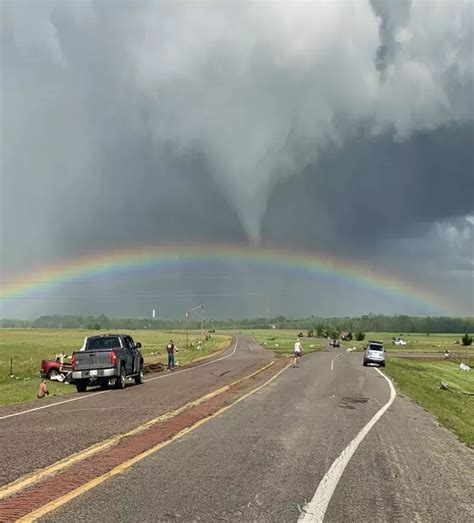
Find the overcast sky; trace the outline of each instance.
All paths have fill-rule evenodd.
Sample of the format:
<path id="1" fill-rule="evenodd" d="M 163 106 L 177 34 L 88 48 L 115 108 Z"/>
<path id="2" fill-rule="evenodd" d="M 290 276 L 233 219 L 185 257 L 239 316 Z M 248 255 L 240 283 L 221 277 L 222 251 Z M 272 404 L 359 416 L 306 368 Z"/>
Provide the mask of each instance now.
<path id="1" fill-rule="evenodd" d="M 474 4 L 470 2 L 366 1 L 348 2 L 211 2 L 2 0 L 1 7 L 1 280 L 5 283 L 36 269 L 89 253 L 132 246 L 206 242 L 275 246 L 287 249 L 327 252 L 345 260 L 388 272 L 447 296 L 465 315 L 474 315 L 474 71 L 473 42 Z M 87 282 L 87 293 L 79 299 L 74 284 L 61 288 L 61 298 L 2 300 L 0 316 L 29 317 L 44 313 L 148 314 L 152 303 L 137 299 L 143 288 L 168 295 L 155 306 L 167 317 L 179 316 L 187 305 L 205 300 L 213 317 L 276 314 L 354 315 L 369 312 L 428 314 L 409 302 L 317 280 L 269 271 L 264 278 L 251 268 L 233 263 L 163 275 Z M 118 294 L 129 296 L 127 301 L 103 297 Z M 234 294 L 227 297 L 202 296 L 221 293 Z"/>

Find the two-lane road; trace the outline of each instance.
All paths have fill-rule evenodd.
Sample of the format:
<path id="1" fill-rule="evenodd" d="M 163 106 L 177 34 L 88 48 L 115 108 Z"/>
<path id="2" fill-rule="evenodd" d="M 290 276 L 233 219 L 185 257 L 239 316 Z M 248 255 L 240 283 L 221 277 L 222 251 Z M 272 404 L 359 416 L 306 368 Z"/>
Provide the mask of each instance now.
<path id="1" fill-rule="evenodd" d="M 165 448 L 147 457 L 127 470 L 46 516 L 44 521 L 69 521 L 84 518 L 101 521 L 283 521 L 312 520 L 307 513 L 319 484 L 355 438 L 379 410 L 390 401 L 391 389 L 386 379 L 373 368 L 363 368 L 360 355 L 337 351 L 307 355 L 298 369 L 290 368 L 265 387 Z M 346 469 L 332 487 L 333 493 L 319 520 L 332 521 L 470 521 L 474 519 L 472 473 L 474 466 L 472 451 L 457 442 L 454 436 L 437 425 L 432 417 L 414 404 L 397 397 L 360 443 Z"/>

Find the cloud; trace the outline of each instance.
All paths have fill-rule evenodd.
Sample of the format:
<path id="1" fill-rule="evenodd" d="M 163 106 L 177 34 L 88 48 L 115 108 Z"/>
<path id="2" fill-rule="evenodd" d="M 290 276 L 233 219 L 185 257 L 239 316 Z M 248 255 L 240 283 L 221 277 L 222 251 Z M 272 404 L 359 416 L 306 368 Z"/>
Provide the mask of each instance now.
<path id="1" fill-rule="evenodd" d="M 426 4 L 415 2 L 392 8 L 383 7 L 382 19 L 369 2 L 310 4 L 297 2 L 228 4 L 151 3 L 117 4 L 105 3 L 85 3 L 83 7 L 53 3 L 37 4 L 34 13 L 12 4 L 7 5 L 17 46 L 23 48 L 36 45 L 48 52 L 52 63 L 63 65 L 62 79 L 79 83 L 80 99 L 74 102 L 79 106 L 85 104 L 93 129 L 102 141 L 112 125 L 150 135 L 155 148 L 167 143 L 177 158 L 197 149 L 206 157 L 212 176 L 234 206 L 249 237 L 257 242 L 268 199 L 276 183 L 300 173 L 310 163 L 314 163 L 327 145 L 342 144 L 362 128 L 374 136 L 393 128 L 396 138 L 404 141 L 414 132 L 473 117 L 467 93 L 473 84 L 471 55 L 472 27 L 469 4 L 459 4 L 454 17 L 448 4 L 437 3 L 427 9 Z M 378 69 L 376 57 L 382 45 L 390 48 L 382 74 Z"/>
<path id="2" fill-rule="evenodd" d="M 473 85 L 472 50 L 472 20 L 469 6 L 461 5 L 454 16 L 449 16 L 450 5 L 436 4 L 428 9 L 424 3 L 412 3 L 403 17 L 397 15 L 398 8 L 386 10 L 386 20 L 395 19 L 390 53 L 382 73 L 378 71 L 375 58 L 382 43 L 382 20 L 369 3 L 296 3 L 278 4 L 246 4 L 237 8 L 226 4 L 188 7 L 182 4 L 146 9 L 142 17 L 145 37 L 133 47 L 133 60 L 138 66 L 139 85 L 153 100 L 151 124 L 154 139 L 159 143 L 169 140 L 178 147 L 178 154 L 190 146 L 198 146 L 208 158 L 213 176 L 232 201 L 250 238 L 257 241 L 268 198 L 276 184 L 299 173 L 310 163 L 316 163 L 321 151 L 333 144 L 342 145 L 362 129 L 374 136 L 392 130 L 397 140 L 406 140 L 413 133 L 472 118 L 469 92 Z"/>
<path id="3" fill-rule="evenodd" d="M 201 3 L 165 2 L 16 2 L 2 1 L 2 85 L 1 90 L 2 162 L 2 209 L 1 220 L 2 264 L 6 271 L 120 245 L 198 240 L 230 241 L 243 239 L 338 251 L 362 258 L 368 246 L 424 233 L 431 242 L 432 224 L 472 214 L 473 67 L 472 62 L 473 9 L 470 3 L 372 2 Z"/>

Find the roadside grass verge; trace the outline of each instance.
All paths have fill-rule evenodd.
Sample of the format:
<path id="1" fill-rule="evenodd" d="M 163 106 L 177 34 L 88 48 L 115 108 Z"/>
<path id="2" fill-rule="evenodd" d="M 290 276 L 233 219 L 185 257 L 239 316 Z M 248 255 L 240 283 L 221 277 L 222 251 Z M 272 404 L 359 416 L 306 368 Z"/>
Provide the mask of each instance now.
<path id="1" fill-rule="evenodd" d="M 460 371 L 458 365 L 453 362 L 424 362 L 404 360 L 396 358 L 389 358 L 385 370 L 388 375 L 393 378 L 401 393 L 409 397 L 435 416 L 441 424 L 454 432 L 460 440 L 469 446 L 474 448 L 474 397 L 461 393 L 463 392 L 474 394 L 474 378 L 473 371 L 465 372 Z M 441 381 L 448 383 L 450 391 L 444 390 L 439 388 Z"/>
<path id="2" fill-rule="evenodd" d="M 55 355 L 62 352 L 70 356 L 75 351 L 79 350 L 85 337 L 108 332 L 104 331 L 97 332 L 85 330 L 53 329 L 0 329 L 0 406 L 10 405 L 35 399 L 40 379 L 40 363 L 42 359 L 54 359 Z M 146 330 L 134 331 L 127 331 L 135 341 L 142 343 L 142 351 L 146 363 L 161 363 L 166 364 L 167 359 L 166 350 L 166 343 L 172 338 L 179 350 L 175 358 L 180 365 L 184 365 L 196 360 L 210 355 L 226 346 L 230 341 L 230 336 L 211 334 L 209 341 L 204 341 L 201 350 L 197 350 L 197 343 L 200 337 L 200 331 L 189 331 L 188 335 L 190 347 L 186 349 L 186 333 L 182 331 L 162 331 Z M 57 396 L 75 392 L 75 387 L 64 383 L 48 381 L 49 394 Z M 13 378 L 10 377 L 11 365 L 13 370 Z"/>
<path id="3" fill-rule="evenodd" d="M 0 407 L 5 406 L 12 405 L 28 401 L 32 401 L 36 399 L 38 388 L 40 381 L 39 377 L 33 377 L 35 378 L 18 381 L 12 380 L 12 381 L 0 384 Z M 47 386 L 48 386 L 49 396 L 61 396 L 76 392 L 76 388 L 71 385 L 52 381 L 48 381 Z"/>

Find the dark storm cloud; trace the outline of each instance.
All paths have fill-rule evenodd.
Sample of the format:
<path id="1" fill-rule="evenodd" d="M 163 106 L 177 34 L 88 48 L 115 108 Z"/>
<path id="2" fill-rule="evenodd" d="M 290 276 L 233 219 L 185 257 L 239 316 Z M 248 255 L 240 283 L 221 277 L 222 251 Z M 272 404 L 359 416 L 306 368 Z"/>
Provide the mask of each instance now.
<path id="1" fill-rule="evenodd" d="M 438 129 L 434 131 L 416 133 L 409 141 L 395 142 L 390 135 L 370 140 L 364 138 L 323 153 L 316 166 L 310 166 L 300 175 L 275 190 L 269 204 L 263 227 L 263 236 L 272 242 L 283 236 L 296 246 L 319 245 L 323 248 L 342 250 L 347 249 L 364 251 L 371 243 L 392 241 L 400 237 L 424 234 L 434 223 L 465 216 L 473 210 L 474 176 L 473 123 Z"/>
<path id="2" fill-rule="evenodd" d="M 176 155 L 171 143 L 153 143 L 149 126 L 150 105 L 146 97 L 136 91 L 133 65 L 127 60 L 118 26 L 108 22 L 109 8 L 100 4 L 91 5 L 92 12 L 77 16 L 77 8 L 71 12 L 66 4 L 44 4 L 42 13 L 24 11 L 15 15 L 22 21 L 29 21 L 21 31 L 12 20 L 12 13 L 18 7 L 4 3 L 2 16 L 4 42 L 2 60 L 2 143 L 4 153 L 2 175 L 2 243 L 12 247 L 4 259 L 4 265 L 11 269 L 43 263 L 51 259 L 112 247 L 121 242 L 126 246 L 159 240 L 171 243 L 188 240 L 190 229 L 195 241 L 211 238 L 218 241 L 230 236 L 240 240 L 244 237 L 233 207 L 229 208 L 226 195 L 215 185 L 202 152 L 190 147 L 185 154 Z M 39 31 L 38 42 L 23 41 L 16 35 L 19 31 L 24 38 L 35 38 L 25 33 L 36 23 L 46 25 L 51 31 Z M 24 246 L 34 258 L 25 259 Z M 37 22 L 33 14 L 42 15 Z"/>
<path id="3" fill-rule="evenodd" d="M 429 246 L 438 243 L 451 222 L 473 214 L 473 127 L 472 6 L 467 3 L 373 2 L 313 3 L 31 2 L 2 2 L 2 81 L 1 102 L 2 150 L 2 189 L 1 234 L 3 271 L 12 272 L 85 253 L 113 247 L 157 243 L 250 241 L 328 250 L 363 259 L 372 249 L 382 259 L 394 244 L 421 237 L 427 248 L 411 251 L 418 261 L 426 253 L 447 260 Z M 459 236 L 453 266 L 467 257 L 473 237 Z"/>

